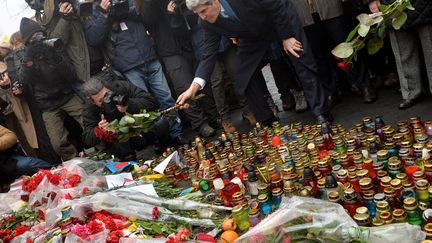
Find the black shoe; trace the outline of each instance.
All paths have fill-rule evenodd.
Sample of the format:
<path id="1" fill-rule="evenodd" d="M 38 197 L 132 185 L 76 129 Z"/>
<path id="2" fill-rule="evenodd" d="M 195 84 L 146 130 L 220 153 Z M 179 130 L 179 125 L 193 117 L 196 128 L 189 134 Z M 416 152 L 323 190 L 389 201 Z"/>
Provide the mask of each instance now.
<path id="1" fill-rule="evenodd" d="M 190 141 L 186 139 L 182 136 L 178 136 L 172 140 L 171 145 L 172 146 L 180 146 L 185 145 L 190 143 Z"/>
<path id="2" fill-rule="evenodd" d="M 338 104 L 341 103 L 341 100 L 339 95 L 335 93 L 335 94 L 328 96 L 328 105 L 330 109 L 334 107 Z"/>
<path id="3" fill-rule="evenodd" d="M 377 98 L 375 91 L 372 87 L 367 87 L 362 91 L 363 95 L 364 103 L 369 104 L 374 102 L 378 99 Z"/>
<path id="4" fill-rule="evenodd" d="M 317 119 L 318 124 L 321 124 L 326 123 L 331 124 L 333 121 L 334 120 L 332 114 L 328 112 L 329 113 L 325 113 L 318 116 Z"/>
<path id="5" fill-rule="evenodd" d="M 399 105 L 399 109 L 407 109 L 413 106 L 416 102 L 416 100 L 414 99 L 403 99 Z"/>
<path id="6" fill-rule="evenodd" d="M 281 97 L 282 103 L 282 107 L 284 111 L 288 111 L 294 109 L 295 105 L 295 101 L 293 95 L 289 94 L 283 97 Z"/>

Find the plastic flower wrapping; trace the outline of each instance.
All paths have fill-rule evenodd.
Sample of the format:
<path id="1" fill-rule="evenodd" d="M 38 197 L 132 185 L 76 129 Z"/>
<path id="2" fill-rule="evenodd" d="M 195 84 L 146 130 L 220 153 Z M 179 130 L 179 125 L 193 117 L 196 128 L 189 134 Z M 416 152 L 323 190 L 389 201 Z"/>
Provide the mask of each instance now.
<path id="1" fill-rule="evenodd" d="M 336 242 L 340 243 L 345 242 L 353 242 L 388 243 L 401 241 L 405 243 L 418 242 L 424 240 L 425 236 L 420 227 L 406 223 L 393 224 L 376 227 L 359 227 L 347 213 L 341 205 L 324 201 L 318 199 L 295 196 L 291 198 L 284 198 L 280 208 L 271 214 L 271 217 L 267 217 L 254 227 L 238 238 L 236 242 L 247 243 L 282 242 L 321 242 L 325 243 Z"/>

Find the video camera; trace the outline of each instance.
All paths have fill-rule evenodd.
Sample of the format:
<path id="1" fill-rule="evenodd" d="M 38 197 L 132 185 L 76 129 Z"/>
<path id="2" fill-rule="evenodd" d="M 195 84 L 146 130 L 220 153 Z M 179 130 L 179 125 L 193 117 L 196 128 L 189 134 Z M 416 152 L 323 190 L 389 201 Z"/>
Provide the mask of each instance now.
<path id="1" fill-rule="evenodd" d="M 93 4 L 92 2 L 88 2 L 85 0 L 61 0 L 60 3 L 62 3 L 67 2 L 71 4 L 77 16 L 82 17 L 87 17 L 92 16 L 93 12 Z"/>
<path id="2" fill-rule="evenodd" d="M 123 106 L 127 105 L 128 98 L 124 95 L 116 94 L 112 91 L 108 91 L 105 95 L 103 101 L 106 104 L 110 104 Z"/>
<path id="3" fill-rule="evenodd" d="M 35 41 L 41 43 L 44 47 L 57 50 L 62 50 L 64 46 L 64 45 L 63 41 L 59 38 L 53 38 L 49 39 L 43 35 L 38 35 Z"/>

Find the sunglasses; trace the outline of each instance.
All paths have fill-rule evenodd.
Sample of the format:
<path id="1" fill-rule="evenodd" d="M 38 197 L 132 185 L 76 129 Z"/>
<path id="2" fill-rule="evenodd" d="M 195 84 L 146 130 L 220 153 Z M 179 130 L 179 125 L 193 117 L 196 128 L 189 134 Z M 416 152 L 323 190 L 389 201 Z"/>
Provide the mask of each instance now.
<path id="1" fill-rule="evenodd" d="M 1 79 L 4 79 L 6 76 L 6 72 L 8 71 L 5 71 L 1 73 L 0 74 Z"/>

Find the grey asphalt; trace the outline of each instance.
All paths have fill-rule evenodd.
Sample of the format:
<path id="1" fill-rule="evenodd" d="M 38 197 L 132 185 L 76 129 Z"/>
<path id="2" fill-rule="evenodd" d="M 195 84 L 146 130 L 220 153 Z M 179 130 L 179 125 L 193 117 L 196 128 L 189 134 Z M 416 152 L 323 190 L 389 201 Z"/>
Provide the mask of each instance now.
<path id="1" fill-rule="evenodd" d="M 334 117 L 336 123 L 341 124 L 346 128 L 350 128 L 361 121 L 363 117 L 380 115 L 386 124 L 396 126 L 397 121 L 402 120 L 408 120 L 410 117 L 419 116 L 423 121 L 432 119 L 432 97 L 428 95 L 412 107 L 406 110 L 399 110 L 398 106 L 401 99 L 401 95 L 397 91 L 395 87 L 383 88 L 377 91 L 378 95 L 378 100 L 371 104 L 364 104 L 362 97 L 350 92 L 345 92 L 342 96 L 342 102 L 334 107 L 331 111 Z M 281 124 L 284 125 L 300 121 L 304 123 L 315 123 L 314 117 L 309 110 L 302 113 L 297 113 L 294 111 L 283 111 L 280 96 L 275 85 L 273 77 L 268 67 L 264 67 L 263 72 L 269 90 L 276 104 L 281 112 L 278 113 Z M 232 117 L 234 125 L 241 131 L 245 132 L 252 128 L 241 120 L 241 111 L 233 111 Z"/>

